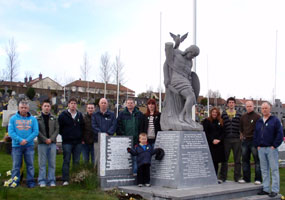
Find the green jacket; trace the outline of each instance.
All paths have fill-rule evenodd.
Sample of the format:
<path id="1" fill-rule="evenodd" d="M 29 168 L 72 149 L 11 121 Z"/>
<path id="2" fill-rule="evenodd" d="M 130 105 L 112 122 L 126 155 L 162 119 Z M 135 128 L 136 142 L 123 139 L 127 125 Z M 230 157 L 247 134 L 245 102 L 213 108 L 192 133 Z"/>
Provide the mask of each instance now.
<path id="1" fill-rule="evenodd" d="M 132 113 L 132 114 L 129 112 L 127 108 L 126 108 L 121 112 L 120 112 L 118 117 L 117 120 L 117 135 L 132 136 L 133 136 L 133 140 L 134 144 L 138 144 L 138 136 L 143 130 L 143 121 L 144 117 L 137 107 L 135 107 Z"/>
<path id="2" fill-rule="evenodd" d="M 50 138 L 54 144 L 55 142 L 56 144 L 56 139 L 59 132 L 59 128 L 58 121 L 56 117 L 50 114 L 49 121 L 49 138 L 47 138 L 46 130 L 45 127 L 44 120 L 42 116 L 43 115 L 38 116 L 37 118 L 39 127 L 38 142 L 40 144 L 45 144 L 45 140 Z"/>

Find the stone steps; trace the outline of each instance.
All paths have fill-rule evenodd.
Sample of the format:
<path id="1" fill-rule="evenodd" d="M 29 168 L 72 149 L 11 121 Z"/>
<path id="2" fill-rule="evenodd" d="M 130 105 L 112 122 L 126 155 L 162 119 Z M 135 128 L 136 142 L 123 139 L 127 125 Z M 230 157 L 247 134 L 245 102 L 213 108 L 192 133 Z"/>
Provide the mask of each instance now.
<path id="1" fill-rule="evenodd" d="M 261 185 L 255 185 L 252 183 L 241 184 L 230 181 L 225 182 L 225 183 L 208 186 L 201 187 L 185 188 L 179 189 L 167 188 L 158 186 L 146 187 L 142 187 L 140 188 L 136 186 L 123 186 L 118 189 L 127 193 L 136 194 L 140 194 L 144 198 L 150 200 L 167 200 L 171 199 L 176 200 L 188 200 L 192 199 L 199 200 L 197 199 L 210 200 L 220 200 L 224 199 L 241 200 L 254 200 L 277 199 L 281 199 L 281 194 L 275 198 L 271 198 L 266 195 L 257 195 L 257 193 L 261 191 L 262 187 Z"/>

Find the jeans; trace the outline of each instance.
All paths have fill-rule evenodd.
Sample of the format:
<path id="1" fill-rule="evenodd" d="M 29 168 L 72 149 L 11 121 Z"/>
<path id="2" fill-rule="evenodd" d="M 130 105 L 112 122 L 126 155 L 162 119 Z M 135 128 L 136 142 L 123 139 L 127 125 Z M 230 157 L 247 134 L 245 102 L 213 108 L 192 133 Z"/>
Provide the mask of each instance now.
<path id="1" fill-rule="evenodd" d="M 81 150 L 82 145 L 80 144 L 62 144 L 63 152 L 63 158 L 62 175 L 62 181 L 69 181 L 69 172 L 71 156 L 72 154 L 73 167 L 77 165 L 79 165 Z"/>
<path id="2" fill-rule="evenodd" d="M 94 165 L 95 160 L 94 155 L 94 144 L 82 144 L 82 151 L 83 159 L 86 164 L 88 164 L 91 157 L 91 163 Z"/>
<path id="3" fill-rule="evenodd" d="M 233 150 L 234 162 L 234 180 L 237 182 L 241 177 L 241 140 L 238 138 L 226 138 L 224 141 L 225 154 L 226 162 L 222 162 L 221 166 L 220 175 L 221 176 L 219 176 L 221 180 L 227 180 L 228 164 L 228 162 L 230 154 L 231 149 Z"/>
<path id="4" fill-rule="evenodd" d="M 243 175 L 243 179 L 247 182 L 251 182 L 251 175 L 250 162 L 250 158 L 252 152 L 255 164 L 255 181 L 261 181 L 261 176 L 260 163 L 257 150 L 255 146 L 253 145 L 253 141 L 251 140 L 249 141 L 243 141 L 242 144 L 242 163 Z"/>
<path id="5" fill-rule="evenodd" d="M 56 144 L 54 143 L 50 143 L 52 144 L 38 144 L 38 153 L 39 171 L 38 182 L 40 185 L 43 184 L 48 184 L 48 185 L 52 184 L 56 184 L 55 171 L 56 165 L 55 167 L 56 159 Z M 48 161 L 48 175 L 46 180 L 46 164 Z"/>
<path id="6" fill-rule="evenodd" d="M 258 154 L 259 156 L 261 169 L 263 181 L 263 191 L 268 192 L 270 192 L 270 170 L 271 168 L 272 181 L 271 192 L 279 193 L 280 185 L 279 166 L 278 160 L 279 158 L 278 148 L 273 149 L 270 147 L 262 147 L 258 150 Z"/>
<path id="7" fill-rule="evenodd" d="M 26 164 L 27 174 L 27 185 L 28 187 L 32 187 L 35 186 L 34 177 L 34 164 L 33 166 L 34 158 L 34 147 L 33 145 L 31 146 L 26 146 L 16 147 L 12 147 L 12 157 L 13 161 L 12 178 L 17 177 L 18 179 L 19 180 L 15 181 L 17 184 L 18 185 L 20 181 L 20 171 L 22 164 L 23 160 L 23 156 L 24 156 L 24 160 Z"/>
<path id="8" fill-rule="evenodd" d="M 138 169 L 137 164 L 137 156 L 132 156 L 132 162 L 133 170 L 133 174 L 137 174 Z"/>

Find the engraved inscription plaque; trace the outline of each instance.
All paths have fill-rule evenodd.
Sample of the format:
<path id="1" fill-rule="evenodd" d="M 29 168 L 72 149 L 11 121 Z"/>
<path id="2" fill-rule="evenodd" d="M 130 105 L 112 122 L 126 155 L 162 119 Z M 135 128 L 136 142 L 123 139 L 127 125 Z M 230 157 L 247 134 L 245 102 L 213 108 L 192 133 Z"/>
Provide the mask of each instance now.
<path id="1" fill-rule="evenodd" d="M 151 169 L 151 181 L 153 185 L 169 187 L 174 188 L 180 188 L 201 186 L 208 185 L 217 184 L 217 180 L 211 156 L 205 135 L 204 131 L 163 131 L 159 132 L 156 140 L 155 148 L 163 148 L 165 152 L 164 158 L 160 161 L 153 159 Z"/>

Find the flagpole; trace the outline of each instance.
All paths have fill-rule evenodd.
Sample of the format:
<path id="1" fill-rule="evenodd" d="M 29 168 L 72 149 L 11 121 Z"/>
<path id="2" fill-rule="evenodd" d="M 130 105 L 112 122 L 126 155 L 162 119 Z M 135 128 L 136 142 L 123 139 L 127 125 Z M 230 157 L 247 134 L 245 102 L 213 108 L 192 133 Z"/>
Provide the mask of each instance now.
<path id="1" fill-rule="evenodd" d="M 161 112 L 162 101 L 162 97 L 161 92 L 162 94 L 161 78 L 161 67 L 162 69 L 161 62 L 161 51 L 162 39 L 162 35 L 161 37 L 162 33 L 162 12 L 160 12 L 160 43 L 159 47 L 160 57 L 159 70 L 160 68 L 159 72 L 160 76 L 159 83 L 159 89 L 160 87 L 159 92 L 159 112 Z"/>
<path id="2" fill-rule="evenodd" d="M 193 0 L 193 44 L 196 45 L 196 9 L 197 5 L 196 0 Z M 195 122 L 196 116 L 196 107 L 197 106 L 193 105 L 192 110 L 192 118 Z M 194 58 L 193 61 L 193 67 L 192 67 L 194 72 L 196 72 L 196 58 Z M 195 98 L 198 99 L 198 97 Z M 198 103 L 197 101 L 196 103 Z"/>

